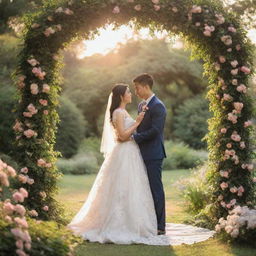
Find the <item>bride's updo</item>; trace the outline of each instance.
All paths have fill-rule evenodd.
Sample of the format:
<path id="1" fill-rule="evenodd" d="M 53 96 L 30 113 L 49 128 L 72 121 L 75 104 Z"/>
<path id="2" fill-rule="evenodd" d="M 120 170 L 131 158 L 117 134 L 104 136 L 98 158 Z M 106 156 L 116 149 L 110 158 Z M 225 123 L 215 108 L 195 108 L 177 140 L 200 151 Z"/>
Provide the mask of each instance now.
<path id="1" fill-rule="evenodd" d="M 121 102 L 121 96 L 125 96 L 124 95 L 126 91 L 129 86 L 130 85 L 120 83 L 118 84 L 116 84 L 114 88 L 112 90 L 112 101 L 110 109 L 110 119 L 112 123 L 112 121 L 113 113 L 115 109 L 116 109 L 120 106 Z"/>

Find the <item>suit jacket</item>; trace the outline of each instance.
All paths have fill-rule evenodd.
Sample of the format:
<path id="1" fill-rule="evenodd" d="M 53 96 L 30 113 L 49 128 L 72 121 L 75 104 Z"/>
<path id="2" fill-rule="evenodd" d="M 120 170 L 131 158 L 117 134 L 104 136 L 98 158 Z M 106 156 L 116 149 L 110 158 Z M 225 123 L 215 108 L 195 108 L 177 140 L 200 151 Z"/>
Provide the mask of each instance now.
<path id="1" fill-rule="evenodd" d="M 137 132 L 133 134 L 134 139 L 139 146 L 143 159 L 145 160 L 162 159 L 166 157 L 166 153 L 165 153 L 163 133 L 166 116 L 166 109 L 162 101 L 155 96 L 154 96 L 147 105 L 148 109 L 145 114 L 144 118 L 141 123 L 137 128 Z M 143 111 L 140 103 L 138 107 L 138 112 Z"/>

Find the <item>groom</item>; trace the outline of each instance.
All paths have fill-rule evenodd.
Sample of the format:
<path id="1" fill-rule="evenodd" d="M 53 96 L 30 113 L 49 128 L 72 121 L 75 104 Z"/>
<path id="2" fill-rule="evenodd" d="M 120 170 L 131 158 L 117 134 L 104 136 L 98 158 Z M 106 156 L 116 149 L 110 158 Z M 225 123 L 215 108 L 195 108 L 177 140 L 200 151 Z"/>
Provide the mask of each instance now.
<path id="1" fill-rule="evenodd" d="M 138 112 L 145 111 L 145 116 L 141 123 L 137 128 L 137 132 L 132 135 L 132 137 L 139 146 L 147 171 L 157 217 L 158 227 L 158 235 L 165 234 L 165 196 L 161 176 L 163 159 L 166 157 L 164 145 L 163 132 L 166 115 L 166 109 L 163 103 L 155 95 L 152 90 L 153 84 L 153 78 L 148 74 L 141 74 L 133 80 L 136 95 L 144 100 L 138 105 Z"/>

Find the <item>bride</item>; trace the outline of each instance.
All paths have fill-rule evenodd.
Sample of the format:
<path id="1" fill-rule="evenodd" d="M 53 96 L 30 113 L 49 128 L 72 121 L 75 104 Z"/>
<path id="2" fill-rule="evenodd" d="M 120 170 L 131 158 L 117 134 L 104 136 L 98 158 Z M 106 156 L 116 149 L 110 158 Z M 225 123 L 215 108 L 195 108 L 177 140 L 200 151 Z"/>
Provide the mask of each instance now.
<path id="1" fill-rule="evenodd" d="M 141 154 L 138 146 L 134 140 L 130 140 L 126 141 L 132 135 L 143 119 L 145 112 L 140 112 L 135 121 L 126 110 L 126 105 L 132 101 L 131 93 L 128 85 L 122 84 L 118 84 L 113 89 L 109 97 L 108 107 L 106 111 L 101 148 L 101 152 L 105 154 L 105 159 L 96 178 L 87 200 L 68 226 L 75 233 L 90 241 L 103 243 L 110 242 L 119 244 L 142 243 L 151 243 L 154 236 L 158 241 L 157 234 L 157 222 L 154 205 L 147 174 Z M 126 142 L 119 142 L 119 139 Z"/>

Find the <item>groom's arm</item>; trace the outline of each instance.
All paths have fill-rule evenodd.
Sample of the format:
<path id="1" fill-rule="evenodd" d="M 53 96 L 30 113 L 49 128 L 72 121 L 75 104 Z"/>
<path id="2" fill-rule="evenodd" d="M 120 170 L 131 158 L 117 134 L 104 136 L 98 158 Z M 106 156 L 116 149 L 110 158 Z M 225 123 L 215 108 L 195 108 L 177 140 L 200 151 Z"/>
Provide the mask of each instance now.
<path id="1" fill-rule="evenodd" d="M 152 123 L 152 127 L 149 129 L 145 131 L 138 133 L 134 133 L 133 135 L 133 139 L 137 142 L 135 143 L 139 144 L 144 141 L 151 140 L 157 136 L 163 130 L 166 116 L 166 111 L 165 107 L 161 104 L 157 104 L 152 108 L 151 113 Z"/>

